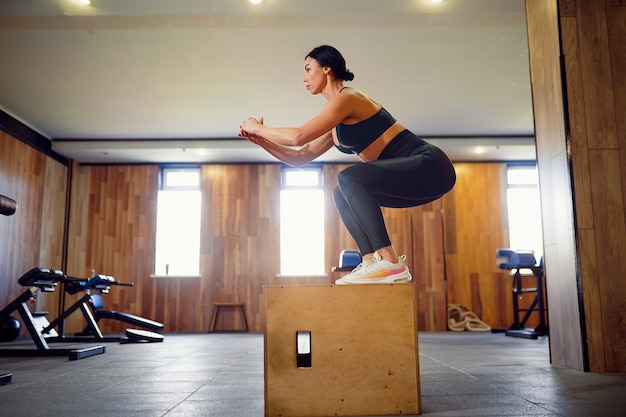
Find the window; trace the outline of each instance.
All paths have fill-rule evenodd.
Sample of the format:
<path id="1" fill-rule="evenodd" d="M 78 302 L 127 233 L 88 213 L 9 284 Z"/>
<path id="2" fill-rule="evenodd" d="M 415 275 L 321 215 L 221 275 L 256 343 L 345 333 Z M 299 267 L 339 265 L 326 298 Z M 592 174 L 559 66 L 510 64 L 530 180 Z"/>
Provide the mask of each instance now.
<path id="1" fill-rule="evenodd" d="M 543 255 L 543 242 L 540 199 L 538 181 L 538 174 L 536 165 L 512 165 L 507 168 L 507 199 L 509 226 L 510 248 L 514 250 L 533 250 L 538 263 Z"/>
<path id="2" fill-rule="evenodd" d="M 157 200 L 156 246 L 155 255 L 155 276 L 199 276 L 201 204 L 201 173 L 200 168 L 186 168 L 180 169 L 162 168 L 160 174 L 160 184 Z"/>
<path id="3" fill-rule="evenodd" d="M 280 196 L 280 275 L 299 276 L 324 275 L 325 262 L 324 253 L 324 196 L 322 172 L 321 168 L 286 168 L 282 169 L 282 184 Z"/>

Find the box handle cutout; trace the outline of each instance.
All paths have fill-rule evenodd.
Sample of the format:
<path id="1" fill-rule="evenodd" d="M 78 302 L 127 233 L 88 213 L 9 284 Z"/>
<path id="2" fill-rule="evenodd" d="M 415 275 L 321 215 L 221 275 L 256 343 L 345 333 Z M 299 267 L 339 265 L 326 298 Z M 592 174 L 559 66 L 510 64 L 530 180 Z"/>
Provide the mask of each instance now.
<path id="1" fill-rule="evenodd" d="M 311 356 L 311 331 L 296 331 L 296 362 L 297 368 L 311 368 L 312 363 Z"/>

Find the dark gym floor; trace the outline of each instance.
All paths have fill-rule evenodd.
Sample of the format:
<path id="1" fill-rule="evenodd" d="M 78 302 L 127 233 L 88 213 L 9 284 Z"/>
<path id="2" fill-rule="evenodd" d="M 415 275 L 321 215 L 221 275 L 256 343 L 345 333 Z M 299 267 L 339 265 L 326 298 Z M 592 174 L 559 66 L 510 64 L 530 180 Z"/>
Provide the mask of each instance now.
<path id="1" fill-rule="evenodd" d="M 0 387 L 0 417 L 39 416 L 87 417 L 159 416 L 262 417 L 264 413 L 263 334 L 212 333 L 187 335 L 167 334 L 163 343 L 135 344 L 106 343 L 106 354 L 69 362 L 68 357 L 0 357 L 0 374 L 12 373 L 12 383 Z M 500 333 L 419 333 L 422 408 L 425 416 L 623 416 L 626 405 L 626 374 L 596 374 L 579 372 L 551 365 L 549 361 L 548 342 L 546 337 L 536 340 L 508 337 Z"/>

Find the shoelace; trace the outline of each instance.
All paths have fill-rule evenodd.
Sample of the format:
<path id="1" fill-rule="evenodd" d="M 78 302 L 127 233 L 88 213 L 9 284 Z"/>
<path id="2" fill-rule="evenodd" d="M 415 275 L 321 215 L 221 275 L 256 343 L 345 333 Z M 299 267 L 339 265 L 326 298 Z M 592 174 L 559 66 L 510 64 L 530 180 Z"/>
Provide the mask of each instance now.
<path id="1" fill-rule="evenodd" d="M 358 271 L 360 273 L 366 273 L 376 266 L 382 259 L 378 253 L 374 253 L 374 259 L 366 263 L 362 263 L 362 264 L 358 266 L 361 267 Z"/>
<path id="2" fill-rule="evenodd" d="M 359 265 L 352 270 L 351 273 L 355 273 L 365 269 L 366 268 L 375 261 L 362 261 Z"/>

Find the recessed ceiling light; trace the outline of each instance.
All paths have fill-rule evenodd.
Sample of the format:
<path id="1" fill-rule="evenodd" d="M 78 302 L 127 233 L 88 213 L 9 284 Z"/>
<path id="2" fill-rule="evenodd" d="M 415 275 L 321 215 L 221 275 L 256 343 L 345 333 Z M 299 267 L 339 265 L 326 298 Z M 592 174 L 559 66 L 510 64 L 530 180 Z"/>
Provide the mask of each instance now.
<path id="1" fill-rule="evenodd" d="M 262 0 L 249 0 L 250 2 L 254 4 L 258 4 L 262 2 Z"/>
<path id="2" fill-rule="evenodd" d="M 75 0 L 79 3 L 85 5 L 89 5 L 91 4 L 91 0 Z"/>
<path id="3" fill-rule="evenodd" d="M 430 0 L 431 3 L 440 3 L 444 0 Z"/>

